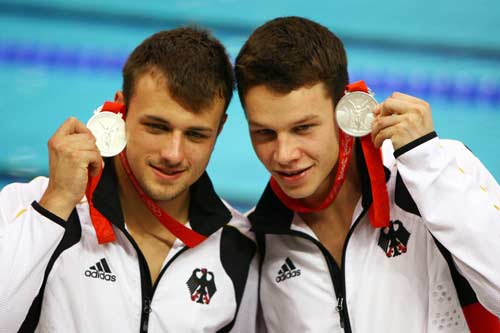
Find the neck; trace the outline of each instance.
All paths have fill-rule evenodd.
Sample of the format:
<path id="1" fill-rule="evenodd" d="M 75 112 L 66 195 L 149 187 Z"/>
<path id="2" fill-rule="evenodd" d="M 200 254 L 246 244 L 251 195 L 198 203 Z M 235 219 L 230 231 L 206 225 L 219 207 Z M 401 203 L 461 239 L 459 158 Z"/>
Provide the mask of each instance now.
<path id="1" fill-rule="evenodd" d="M 323 210 L 318 212 L 300 214 L 301 216 L 308 224 L 323 221 L 329 223 L 342 224 L 348 227 L 351 223 L 354 210 L 361 196 L 362 190 L 361 178 L 359 174 L 359 170 L 356 155 L 358 153 L 354 145 L 352 155 L 347 172 L 346 178 L 337 196 L 330 206 Z M 335 176 L 337 168 L 335 167 L 332 171 L 330 177 L 333 180 Z"/>
<path id="2" fill-rule="evenodd" d="M 119 193 L 123 214 L 127 227 L 137 232 L 145 232 L 161 238 L 169 239 L 174 237 L 158 220 L 150 211 L 137 192 L 125 171 L 118 157 L 115 157 L 114 164 L 119 186 Z M 189 190 L 186 193 L 172 200 L 160 201 L 154 201 L 158 206 L 172 217 L 184 225 L 188 221 L 189 209 Z"/>

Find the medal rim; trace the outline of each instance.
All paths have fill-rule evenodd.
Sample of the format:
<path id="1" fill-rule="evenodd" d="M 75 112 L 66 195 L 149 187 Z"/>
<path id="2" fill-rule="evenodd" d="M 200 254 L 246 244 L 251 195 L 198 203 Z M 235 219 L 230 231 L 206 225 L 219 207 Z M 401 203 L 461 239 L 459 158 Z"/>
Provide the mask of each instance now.
<path id="1" fill-rule="evenodd" d="M 337 124 L 342 131 L 343 131 L 347 134 L 354 137 L 362 137 L 371 133 L 371 130 L 360 133 L 353 133 L 349 128 L 347 129 L 344 128 L 339 121 L 339 111 L 338 113 L 339 106 L 344 99 L 344 104 L 349 98 L 353 98 L 353 95 L 358 95 L 363 96 L 363 98 L 372 100 L 373 101 L 378 105 L 378 101 L 374 98 L 372 94 L 361 91 L 352 91 L 354 92 L 349 92 L 342 96 L 340 100 L 338 102 L 335 107 L 335 116 Z"/>
<path id="2" fill-rule="evenodd" d="M 112 117 L 116 124 L 118 124 L 123 130 L 125 132 L 125 122 L 123 118 L 118 114 L 112 112 L 106 111 L 99 111 L 93 115 L 87 122 L 86 127 L 91 131 L 93 135 L 97 138 L 97 136 L 95 132 L 96 130 L 93 131 L 95 121 L 101 118 L 107 118 Z M 127 141 L 125 133 L 124 132 L 124 138 L 117 147 L 116 149 L 112 149 L 105 152 L 98 147 L 101 156 L 106 157 L 110 157 L 118 155 L 125 148 Z"/>

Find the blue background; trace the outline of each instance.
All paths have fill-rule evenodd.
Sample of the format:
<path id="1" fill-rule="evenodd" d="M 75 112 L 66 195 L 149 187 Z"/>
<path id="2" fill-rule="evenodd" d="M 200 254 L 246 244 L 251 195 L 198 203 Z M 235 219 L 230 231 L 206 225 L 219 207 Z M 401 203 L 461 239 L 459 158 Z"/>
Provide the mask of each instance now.
<path id="1" fill-rule="evenodd" d="M 500 156 L 498 152 L 500 116 L 500 3 L 494 0 L 458 1 L 445 0 L 391 1 L 246 1 L 226 0 L 146 1 L 111 0 L 105 1 L 0 1 L 0 161 L 0 187 L 15 180 L 26 180 L 40 174 L 48 174 L 46 141 L 68 116 L 75 116 L 86 123 L 92 111 L 105 100 L 111 100 L 121 85 L 121 66 L 131 50 L 145 38 L 156 31 L 188 24 L 196 24 L 210 29 L 227 47 L 232 59 L 255 27 L 274 17 L 290 15 L 304 16 L 324 24 L 344 40 L 348 53 L 351 80 L 364 79 L 375 92 L 379 102 L 395 90 L 410 93 L 428 100 L 432 107 L 436 129 L 440 136 L 461 140 L 479 157 L 498 180 L 500 176 Z M 258 161 L 251 148 L 243 113 L 237 97 L 230 104 L 228 120 L 219 140 L 208 168 L 219 194 L 244 210 L 255 203 L 267 180 L 268 174 Z"/>

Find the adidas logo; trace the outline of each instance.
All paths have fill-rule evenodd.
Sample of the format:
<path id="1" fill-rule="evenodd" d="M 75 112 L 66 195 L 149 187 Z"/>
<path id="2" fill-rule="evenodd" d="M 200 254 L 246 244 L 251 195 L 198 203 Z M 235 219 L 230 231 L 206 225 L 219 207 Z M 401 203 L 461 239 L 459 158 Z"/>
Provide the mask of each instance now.
<path id="1" fill-rule="evenodd" d="M 291 259 L 287 257 L 284 264 L 282 265 L 280 271 L 279 269 L 278 275 L 275 279 L 277 283 L 279 283 L 288 279 L 302 275 L 301 274 L 301 270 L 296 268 Z"/>
<path id="2" fill-rule="evenodd" d="M 101 260 L 94 265 L 90 267 L 84 273 L 86 277 L 97 278 L 108 281 L 113 282 L 117 281 L 116 280 L 116 275 L 113 275 L 105 258 L 102 258 Z"/>

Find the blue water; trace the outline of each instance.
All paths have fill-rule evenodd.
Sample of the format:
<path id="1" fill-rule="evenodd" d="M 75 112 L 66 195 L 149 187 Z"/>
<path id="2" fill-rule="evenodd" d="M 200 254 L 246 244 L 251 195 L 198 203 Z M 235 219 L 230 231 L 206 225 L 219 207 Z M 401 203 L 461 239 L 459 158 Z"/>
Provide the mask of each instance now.
<path id="1" fill-rule="evenodd" d="M 349 71 L 352 79 L 365 79 L 375 92 L 379 101 L 395 90 L 411 93 L 429 100 L 432 104 L 435 125 L 440 136 L 462 140 L 483 162 L 496 178 L 500 179 L 500 156 L 497 152 L 500 117 L 500 23 L 495 14 L 500 10 L 500 5 L 493 1 L 457 4 L 446 0 L 439 7 L 433 2 L 433 10 L 428 10 L 430 1 L 415 2 L 410 9 L 404 2 L 390 1 L 386 7 L 374 7 L 371 2 L 317 2 L 289 1 L 285 2 L 217 0 L 204 2 L 192 1 L 152 1 L 146 6 L 139 2 L 110 1 L 97 5 L 84 1 L 0 1 L 0 112 L 4 116 L 0 126 L 0 187 L 13 179 L 28 179 L 40 174 L 47 174 L 47 141 L 56 128 L 69 116 L 75 116 L 84 122 L 90 117 L 92 110 L 106 100 L 111 100 L 121 84 L 120 68 L 127 54 L 141 41 L 155 31 L 193 22 L 210 27 L 226 46 L 233 60 L 244 41 L 253 28 L 267 19 L 280 15 L 299 14 L 317 20 L 335 30 L 345 41 L 349 56 Z M 218 191 L 229 200 L 244 208 L 254 204 L 269 176 L 255 157 L 249 141 L 244 115 L 236 96 L 228 109 L 229 118 L 219 139 L 208 169 Z M 383 19 L 391 6 L 391 20 Z M 412 15 L 424 11 L 417 21 Z"/>

